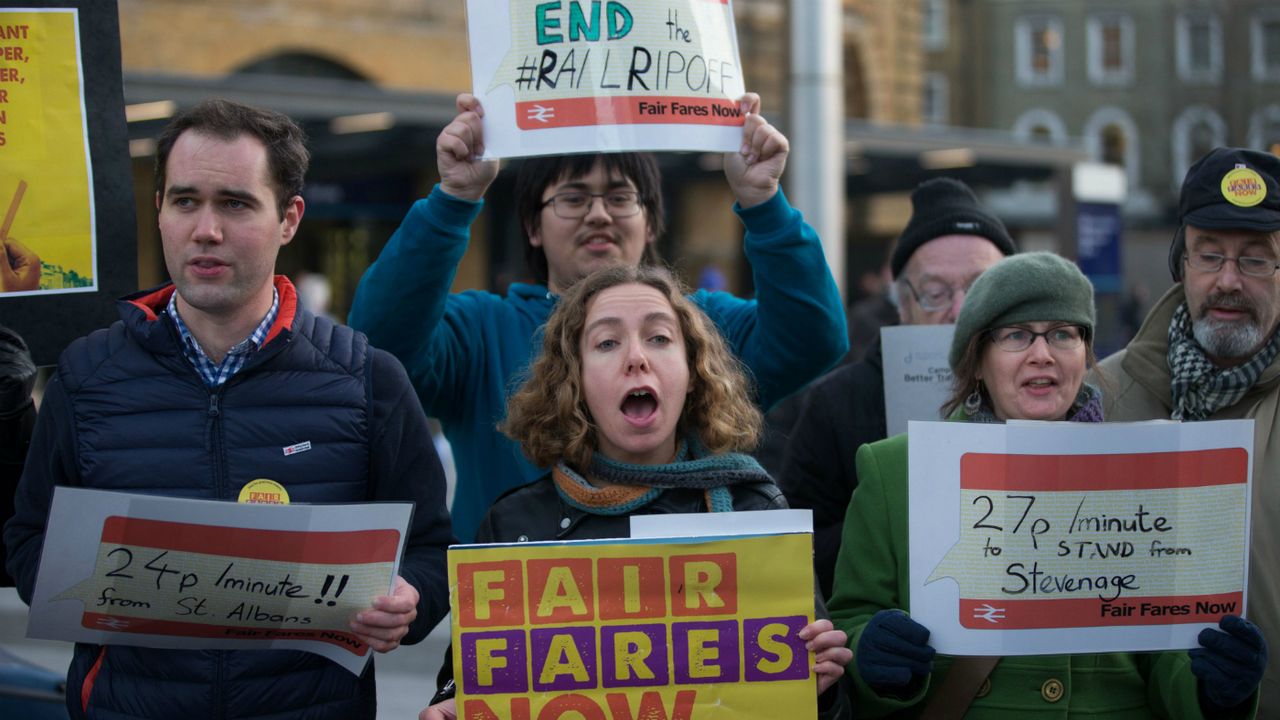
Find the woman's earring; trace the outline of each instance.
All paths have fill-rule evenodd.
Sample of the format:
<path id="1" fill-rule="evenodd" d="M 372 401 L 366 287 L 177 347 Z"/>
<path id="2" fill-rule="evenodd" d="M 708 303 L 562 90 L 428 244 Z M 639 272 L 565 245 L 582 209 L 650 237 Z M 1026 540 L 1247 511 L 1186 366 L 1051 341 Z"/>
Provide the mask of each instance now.
<path id="1" fill-rule="evenodd" d="M 979 383 L 972 393 L 967 396 L 964 402 L 964 411 L 967 416 L 974 416 L 979 410 L 982 403 L 982 397 L 980 392 L 981 386 L 980 380 Z"/>

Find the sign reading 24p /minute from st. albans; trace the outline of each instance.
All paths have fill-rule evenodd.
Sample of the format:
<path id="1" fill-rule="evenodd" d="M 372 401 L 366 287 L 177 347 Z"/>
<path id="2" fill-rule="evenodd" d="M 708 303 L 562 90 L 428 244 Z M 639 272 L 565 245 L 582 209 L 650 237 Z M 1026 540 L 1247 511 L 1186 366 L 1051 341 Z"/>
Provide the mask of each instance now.
<path id="1" fill-rule="evenodd" d="M 468 20 L 474 93 L 484 105 L 485 152 L 488 157 L 627 150 L 676 150 L 735 151 L 741 144 L 742 111 L 738 102 L 745 90 L 730 0 L 468 0 Z"/>

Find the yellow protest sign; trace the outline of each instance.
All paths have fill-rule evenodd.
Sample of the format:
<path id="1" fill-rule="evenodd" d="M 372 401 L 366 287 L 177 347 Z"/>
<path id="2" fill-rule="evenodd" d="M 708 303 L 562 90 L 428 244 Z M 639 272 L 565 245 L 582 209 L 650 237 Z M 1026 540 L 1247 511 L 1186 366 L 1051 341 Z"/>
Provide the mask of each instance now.
<path id="1" fill-rule="evenodd" d="M 815 681 L 810 672 L 811 657 L 797 633 L 813 619 L 812 537 L 808 533 L 748 537 L 455 546 L 448 552 L 455 676 L 460 719 L 527 720 L 573 713 L 588 719 L 625 718 L 718 719 L 815 717 Z"/>
<path id="2" fill-rule="evenodd" d="M 78 28 L 78 12 L 74 9 L 0 11 L 0 212 L 4 212 L 0 235 L 18 279 L 0 286 L 0 292 L 11 294 L 96 290 L 94 200 L 92 192 Z M 25 267 L 34 270 L 29 276 L 22 271 Z"/>

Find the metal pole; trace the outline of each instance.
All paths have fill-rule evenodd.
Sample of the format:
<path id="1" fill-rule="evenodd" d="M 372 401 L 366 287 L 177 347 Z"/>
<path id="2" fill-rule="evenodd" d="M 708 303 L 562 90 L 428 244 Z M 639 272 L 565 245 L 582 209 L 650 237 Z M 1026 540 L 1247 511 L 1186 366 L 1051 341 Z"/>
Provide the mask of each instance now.
<path id="1" fill-rule="evenodd" d="M 845 170 L 843 92 L 843 20 L 840 0 L 791 0 L 790 47 L 791 58 L 789 131 L 791 148 L 788 174 L 789 198 L 821 236 L 826 259 L 842 295 L 846 294 L 844 204 Z"/>

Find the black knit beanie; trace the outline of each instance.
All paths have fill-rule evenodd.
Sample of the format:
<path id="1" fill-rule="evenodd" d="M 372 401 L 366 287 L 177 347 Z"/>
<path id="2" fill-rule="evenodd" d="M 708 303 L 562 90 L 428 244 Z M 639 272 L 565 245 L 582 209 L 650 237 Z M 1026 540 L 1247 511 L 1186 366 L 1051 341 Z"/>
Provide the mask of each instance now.
<path id="1" fill-rule="evenodd" d="M 1017 248 L 1003 223 L 979 205 L 977 198 L 967 184 L 952 178 L 942 177 L 928 180 L 920 184 L 913 192 L 911 198 L 913 210 L 911 218 L 898 241 L 891 260 L 891 269 L 894 279 L 898 278 L 910 257 L 921 245 L 936 238 L 948 235 L 974 235 L 987 238 L 1006 256 L 1014 254 Z"/>

